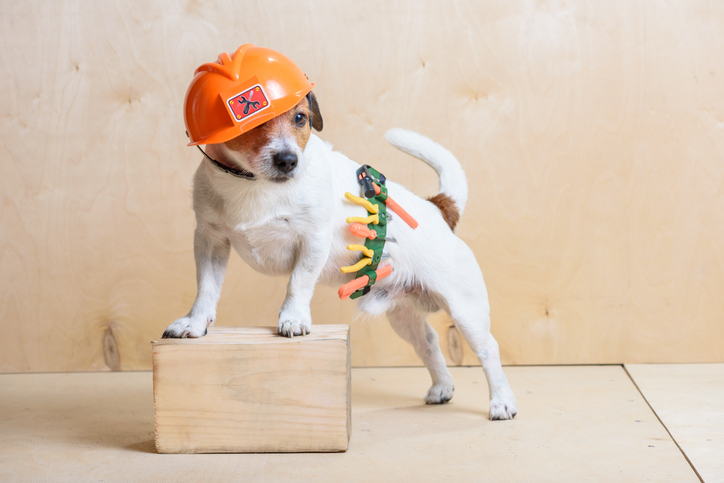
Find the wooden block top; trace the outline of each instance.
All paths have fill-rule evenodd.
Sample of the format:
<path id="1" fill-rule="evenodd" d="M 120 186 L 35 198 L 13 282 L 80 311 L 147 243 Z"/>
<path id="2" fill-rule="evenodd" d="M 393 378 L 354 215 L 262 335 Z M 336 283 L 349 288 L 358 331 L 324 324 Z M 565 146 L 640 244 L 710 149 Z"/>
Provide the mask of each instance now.
<path id="1" fill-rule="evenodd" d="M 291 338 L 279 336 L 276 327 L 209 327 L 207 335 L 200 338 L 188 338 L 182 339 L 174 338 L 154 340 L 152 346 L 196 344 L 295 344 L 328 340 L 349 340 L 349 325 L 333 324 L 330 325 L 313 325 L 311 333 L 304 336 L 299 336 Z"/>

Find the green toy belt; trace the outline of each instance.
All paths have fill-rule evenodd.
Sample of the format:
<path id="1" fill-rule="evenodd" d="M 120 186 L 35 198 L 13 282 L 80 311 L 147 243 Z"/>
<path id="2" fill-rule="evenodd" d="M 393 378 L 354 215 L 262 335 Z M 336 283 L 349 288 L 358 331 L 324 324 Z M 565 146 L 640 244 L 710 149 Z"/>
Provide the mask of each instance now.
<path id="1" fill-rule="evenodd" d="M 357 172 L 357 179 L 362 188 L 365 199 L 355 196 L 350 193 L 345 193 L 345 198 L 352 202 L 363 206 L 367 209 L 369 216 L 365 218 L 359 217 L 350 217 L 346 220 L 352 233 L 357 236 L 365 238 L 365 245 L 348 245 L 347 249 L 360 251 L 366 256 L 354 265 L 340 268 L 343 273 L 357 272 L 354 280 L 340 287 L 339 295 L 341 299 L 350 298 L 355 299 L 369 293 L 371 287 L 376 281 L 389 275 L 392 271 L 392 266 L 387 266 L 378 270 L 378 266 L 381 260 L 387 256 L 383 252 L 386 241 L 395 241 L 387 236 L 387 225 L 389 218 L 387 211 L 388 206 L 392 209 L 414 229 L 418 226 L 417 222 L 404 210 L 388 196 L 385 176 L 368 165 L 363 165 Z"/>

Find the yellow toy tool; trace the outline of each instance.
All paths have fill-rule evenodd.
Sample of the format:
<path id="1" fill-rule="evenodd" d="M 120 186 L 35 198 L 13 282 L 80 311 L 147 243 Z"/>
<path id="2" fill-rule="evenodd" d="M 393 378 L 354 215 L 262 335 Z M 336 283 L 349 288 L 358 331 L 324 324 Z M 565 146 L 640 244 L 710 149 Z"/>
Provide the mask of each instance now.
<path id="1" fill-rule="evenodd" d="M 355 196 L 348 192 L 345 193 L 345 198 L 352 202 L 362 206 L 366 208 L 369 212 L 375 214 L 379 212 L 379 207 L 362 198 Z"/>
<path id="2" fill-rule="evenodd" d="M 349 273 L 356 272 L 362 269 L 363 267 L 371 265 L 372 261 L 372 258 L 364 258 L 357 263 L 351 266 L 347 266 L 341 267 L 341 273 Z"/>
<path id="3" fill-rule="evenodd" d="M 363 252 L 365 256 L 370 257 L 370 258 L 374 257 L 374 250 L 367 248 L 363 245 L 353 244 L 351 244 L 347 246 L 348 251 L 349 250 L 354 250 Z"/>
<path id="4" fill-rule="evenodd" d="M 348 217 L 346 220 L 347 223 L 354 223 L 371 224 L 375 224 L 375 225 L 379 224 L 379 214 L 372 214 L 365 218 L 361 217 Z"/>

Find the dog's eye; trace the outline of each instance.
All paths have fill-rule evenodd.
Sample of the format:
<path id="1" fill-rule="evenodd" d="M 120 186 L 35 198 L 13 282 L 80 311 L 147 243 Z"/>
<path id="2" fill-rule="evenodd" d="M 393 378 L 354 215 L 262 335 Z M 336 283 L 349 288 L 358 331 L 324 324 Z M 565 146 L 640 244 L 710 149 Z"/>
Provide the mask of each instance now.
<path id="1" fill-rule="evenodd" d="M 298 113 L 295 117 L 295 122 L 297 126 L 301 127 L 305 125 L 307 117 L 306 115 L 302 113 Z"/>

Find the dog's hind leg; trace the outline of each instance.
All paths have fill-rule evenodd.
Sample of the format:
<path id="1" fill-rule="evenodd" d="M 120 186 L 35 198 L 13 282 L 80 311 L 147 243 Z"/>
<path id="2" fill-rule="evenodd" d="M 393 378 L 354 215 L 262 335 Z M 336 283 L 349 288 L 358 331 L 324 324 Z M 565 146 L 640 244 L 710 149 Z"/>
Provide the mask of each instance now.
<path id="1" fill-rule="evenodd" d="M 437 333 L 426 320 L 426 313 L 421 311 L 410 301 L 402 301 L 386 313 L 392 327 L 399 336 L 413 346 L 416 352 L 429 371 L 432 379 L 432 385 L 425 398 L 426 404 L 442 404 L 452 399 L 454 388 L 453 379 L 447 368 L 445 360 L 440 348 Z"/>
<path id="2" fill-rule="evenodd" d="M 489 331 L 489 316 L 486 312 L 485 315 L 479 314 L 475 317 L 469 318 L 465 316 L 452 316 L 456 325 L 460 330 L 468 344 L 480 360 L 487 379 L 490 395 L 490 405 L 489 416 L 491 420 L 497 420 L 512 419 L 517 413 L 517 406 L 514 394 L 501 367 L 498 343 Z"/>
<path id="3" fill-rule="evenodd" d="M 446 251 L 442 252 L 433 277 L 429 277 L 428 288 L 435 293 L 440 304 L 448 313 L 474 353 L 480 361 L 488 382 L 490 397 L 490 407 L 489 416 L 491 420 L 512 419 L 517 413 L 517 406 L 514 394 L 502 369 L 498 344 L 490 332 L 490 310 L 486 288 L 481 271 L 473 253 L 465 243 L 458 239 L 450 242 Z"/>
<path id="4" fill-rule="evenodd" d="M 457 265 L 468 267 L 469 272 L 459 279 L 461 283 L 442 294 L 447 305 L 447 310 L 449 314 L 472 350 L 480 360 L 487 379 L 490 395 L 490 409 L 489 416 L 491 420 L 512 419 L 517 413 L 517 406 L 514 394 L 502 370 L 498 344 L 490 332 L 490 325 L 489 306 L 484 283 L 479 269 L 476 263 L 470 263 L 466 265 Z"/>

